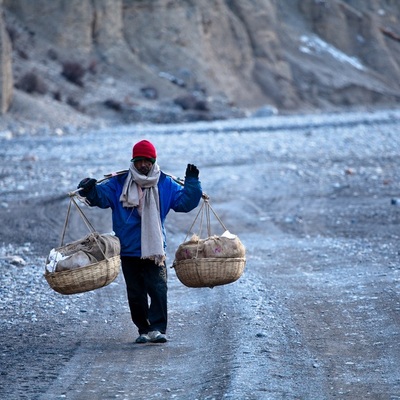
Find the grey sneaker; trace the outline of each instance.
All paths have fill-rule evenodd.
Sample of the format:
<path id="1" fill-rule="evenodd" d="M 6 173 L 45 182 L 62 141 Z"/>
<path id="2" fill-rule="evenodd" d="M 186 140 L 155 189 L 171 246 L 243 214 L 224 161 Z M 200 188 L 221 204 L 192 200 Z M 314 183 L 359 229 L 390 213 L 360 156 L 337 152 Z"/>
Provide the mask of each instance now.
<path id="1" fill-rule="evenodd" d="M 146 343 L 150 341 L 150 336 L 147 334 L 141 334 L 136 340 L 135 342 L 141 344 Z"/>
<path id="2" fill-rule="evenodd" d="M 151 343 L 163 343 L 167 342 L 167 338 L 165 334 L 163 334 L 158 331 L 152 331 L 148 333 L 148 335 Z"/>

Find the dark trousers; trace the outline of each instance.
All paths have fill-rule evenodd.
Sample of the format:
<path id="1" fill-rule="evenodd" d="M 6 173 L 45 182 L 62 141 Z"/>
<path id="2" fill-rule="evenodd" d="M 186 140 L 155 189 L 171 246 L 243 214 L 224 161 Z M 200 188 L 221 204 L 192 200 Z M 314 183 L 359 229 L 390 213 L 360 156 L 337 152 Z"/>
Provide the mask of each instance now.
<path id="1" fill-rule="evenodd" d="M 133 322 L 137 327 L 140 335 L 156 330 L 166 334 L 167 324 L 167 271 L 165 265 L 161 266 L 156 265 L 152 260 L 145 260 L 138 257 L 131 257 L 121 256 L 121 263 L 127 289 L 127 293 L 131 316 Z"/>

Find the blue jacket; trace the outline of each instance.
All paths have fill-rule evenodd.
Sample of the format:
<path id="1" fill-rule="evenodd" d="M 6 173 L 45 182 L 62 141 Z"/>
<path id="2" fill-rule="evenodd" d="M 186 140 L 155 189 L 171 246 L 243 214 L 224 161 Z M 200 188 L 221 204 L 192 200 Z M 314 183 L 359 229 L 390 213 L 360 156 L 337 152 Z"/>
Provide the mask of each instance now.
<path id="1" fill-rule="evenodd" d="M 96 206 L 102 208 L 112 208 L 112 217 L 113 229 L 121 244 L 121 256 L 141 256 L 141 219 L 136 208 L 124 208 L 119 200 L 128 172 L 111 178 L 95 186 L 87 196 L 91 206 Z M 166 234 L 164 224 L 165 219 L 170 209 L 176 212 L 188 212 L 197 207 L 202 195 L 202 191 L 200 182 L 197 178 L 189 177 L 185 179 L 185 183 L 183 187 L 166 174 L 161 172 L 158 184 L 158 188 L 160 201 L 160 213 L 164 243 L 164 250 L 166 247 Z"/>

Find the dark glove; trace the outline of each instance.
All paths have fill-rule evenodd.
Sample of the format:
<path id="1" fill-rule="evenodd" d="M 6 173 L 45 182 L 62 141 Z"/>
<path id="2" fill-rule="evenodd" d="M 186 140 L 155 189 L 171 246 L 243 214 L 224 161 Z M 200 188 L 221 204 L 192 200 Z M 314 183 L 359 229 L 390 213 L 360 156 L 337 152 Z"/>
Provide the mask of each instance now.
<path id="1" fill-rule="evenodd" d="M 95 186 L 97 182 L 97 180 L 93 178 L 85 178 L 79 183 L 77 189 L 81 188 L 83 189 L 79 191 L 79 195 L 85 197 L 88 195 Z"/>
<path id="2" fill-rule="evenodd" d="M 187 167 L 185 175 L 187 177 L 191 177 L 198 178 L 199 176 L 199 170 L 196 166 L 192 164 L 188 164 Z"/>

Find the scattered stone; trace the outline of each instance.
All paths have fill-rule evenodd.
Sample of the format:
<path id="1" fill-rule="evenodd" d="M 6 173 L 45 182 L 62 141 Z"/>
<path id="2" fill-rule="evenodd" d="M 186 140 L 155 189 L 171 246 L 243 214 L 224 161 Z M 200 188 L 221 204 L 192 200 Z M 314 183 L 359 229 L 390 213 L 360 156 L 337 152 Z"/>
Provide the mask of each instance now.
<path id="1" fill-rule="evenodd" d="M 152 87 L 144 87 L 140 89 L 144 97 L 148 99 L 154 100 L 158 98 L 158 92 L 156 88 Z"/>
<path id="2" fill-rule="evenodd" d="M 186 94 L 188 95 L 181 96 L 174 99 L 174 103 L 178 105 L 184 110 L 210 111 L 209 110 L 209 109 L 206 101 L 192 94 Z"/>
<path id="3" fill-rule="evenodd" d="M 255 111 L 251 116 L 251 117 L 256 118 L 271 117 L 269 116 L 277 115 L 278 113 L 278 109 L 272 106 L 267 105 L 269 106 L 264 106 Z"/>
<path id="4" fill-rule="evenodd" d="M 13 137 L 13 135 L 11 131 L 10 130 L 6 130 L 4 131 L 0 131 L 0 139 L 11 140 Z"/>
<path id="5" fill-rule="evenodd" d="M 1 257 L 0 259 L 6 260 L 9 263 L 16 266 L 25 266 L 26 264 L 26 262 L 22 257 L 14 255 L 15 256 L 9 256 Z"/>
<path id="6" fill-rule="evenodd" d="M 178 78 L 171 74 L 166 72 L 160 72 L 159 75 L 162 78 L 164 78 L 177 85 L 177 86 L 184 87 L 186 86 L 186 84 L 183 80 Z"/>
<path id="7" fill-rule="evenodd" d="M 38 161 L 38 156 L 33 154 L 27 154 L 23 156 L 22 161 L 27 161 L 34 162 Z"/>
<path id="8" fill-rule="evenodd" d="M 112 99 L 108 99 L 104 101 L 104 105 L 109 108 L 115 111 L 119 111 L 118 112 L 122 111 L 123 107 L 121 103 L 121 102 Z"/>

